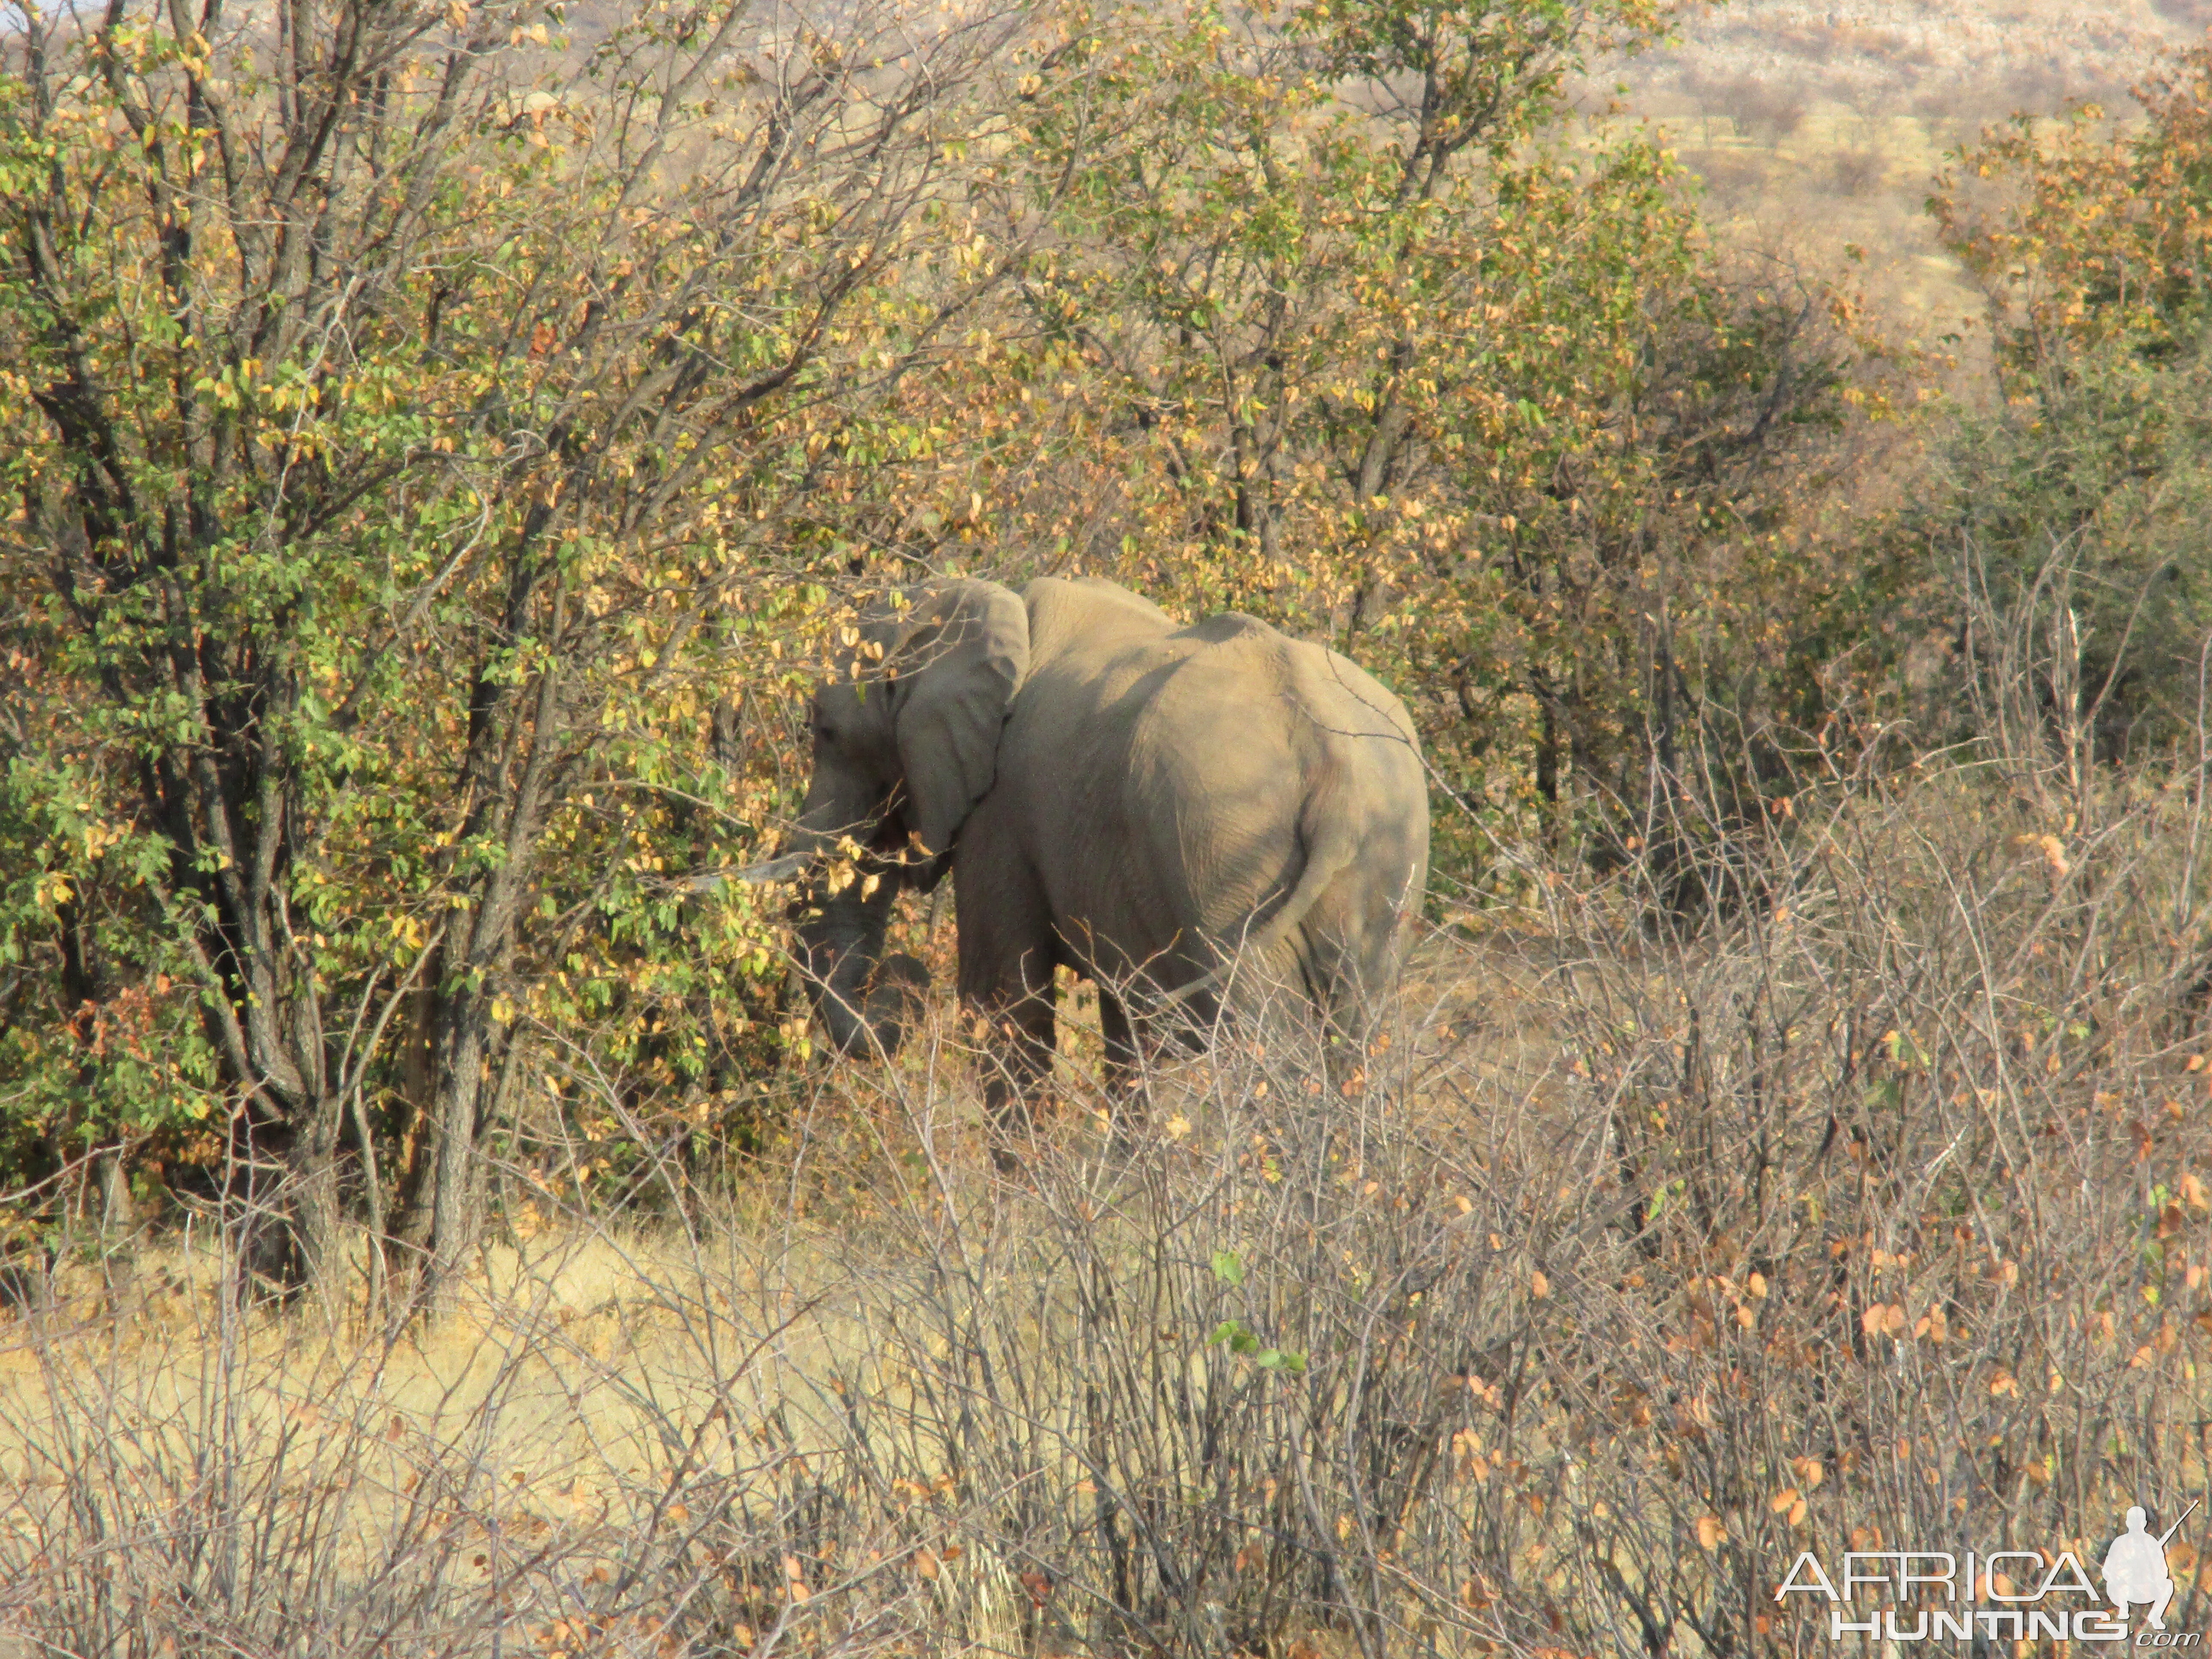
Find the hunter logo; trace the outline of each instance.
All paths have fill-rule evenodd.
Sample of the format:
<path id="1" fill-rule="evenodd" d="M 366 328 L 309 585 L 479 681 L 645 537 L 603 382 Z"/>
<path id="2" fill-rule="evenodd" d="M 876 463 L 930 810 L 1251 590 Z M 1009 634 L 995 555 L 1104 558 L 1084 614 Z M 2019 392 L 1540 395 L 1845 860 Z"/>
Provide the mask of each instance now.
<path id="1" fill-rule="evenodd" d="M 1814 1553 L 1801 1553 L 1774 1595 L 1778 1604 L 1794 1595 L 1817 1595 L 1829 1602 L 1829 1639 L 1856 1635 L 1889 1643 L 2035 1641 L 2126 1642 L 2131 1609 L 2147 1609 L 2144 1628 L 2134 1638 L 2137 1647 L 2197 1647 L 2202 1639 L 2198 1633 L 2166 1634 L 2163 1618 L 2174 1593 L 2165 1548 L 2197 1504 L 2194 1501 L 2163 1534 L 2153 1535 L 2143 1508 L 2131 1507 L 2101 1563 L 2106 1606 L 2097 1606 L 2097 1589 L 2071 1550 L 2047 1559 L 2043 1552 L 1853 1551 L 1842 1557 L 1840 1578 L 1832 1576 Z M 1858 1607 L 1862 1591 L 1875 1606 Z"/>
<path id="2" fill-rule="evenodd" d="M 2148 1534 L 2146 1511 L 2140 1507 L 2130 1507 L 2125 1516 L 2126 1531 L 2114 1540 L 2104 1559 L 2103 1574 L 2107 1597 L 2122 1623 L 2128 1620 L 2130 1603 L 2149 1606 L 2148 1630 L 2164 1632 L 2163 1616 L 2175 1589 L 2166 1569 L 2166 1547 L 2183 1521 L 2198 1506 L 2194 1500 L 2180 1518 L 2156 1539 Z"/>

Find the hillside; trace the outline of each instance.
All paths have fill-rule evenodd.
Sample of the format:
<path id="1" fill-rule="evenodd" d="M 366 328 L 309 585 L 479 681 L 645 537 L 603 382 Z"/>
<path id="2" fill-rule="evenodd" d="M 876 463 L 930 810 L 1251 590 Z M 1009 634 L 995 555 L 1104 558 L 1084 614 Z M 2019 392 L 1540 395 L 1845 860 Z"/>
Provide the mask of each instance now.
<path id="1" fill-rule="evenodd" d="M 1922 207 L 1931 179 L 1949 152 L 2016 112 L 2052 115 L 2070 101 L 2094 101 L 2123 120 L 2136 109 L 2129 93 L 2160 52 L 2195 41 L 2212 23 L 2212 0 L 2098 0 L 2078 5 L 2045 0 L 1742 0 L 1689 11 L 1671 45 L 1629 62 L 1602 65 L 1592 88 L 1617 97 L 1628 115 L 1657 123 L 1707 185 L 1713 221 L 1751 249 L 1827 266 L 1853 246 L 1863 252 L 1863 282 L 1871 302 L 1902 334 L 1927 343 L 1966 324 L 1966 353 L 1972 362 L 1979 300 L 1936 242 Z"/>

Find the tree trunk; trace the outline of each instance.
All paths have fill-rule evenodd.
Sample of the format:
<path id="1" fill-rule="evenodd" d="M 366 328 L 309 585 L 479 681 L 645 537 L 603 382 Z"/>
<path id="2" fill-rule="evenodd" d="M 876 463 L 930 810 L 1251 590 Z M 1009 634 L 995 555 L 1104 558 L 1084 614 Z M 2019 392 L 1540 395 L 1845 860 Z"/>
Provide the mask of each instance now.
<path id="1" fill-rule="evenodd" d="M 102 1154 L 100 1159 L 101 1197 L 101 1232 L 106 1239 L 131 1231 L 135 1222 L 135 1212 L 124 1160 L 124 1148 L 118 1146 Z"/>
<path id="2" fill-rule="evenodd" d="M 421 1218 L 423 1280 L 418 1304 L 436 1317 L 449 1310 L 457 1275 L 479 1244 L 485 1218 L 482 1152 L 514 1057 L 511 1013 L 500 1011 L 497 988 L 511 972 L 516 933 L 546 815 L 562 785 L 567 730 L 558 677 L 546 672 L 523 689 L 504 690 L 480 673 L 471 696 L 471 742 L 463 769 L 464 795 L 475 802 L 458 841 L 495 838 L 503 848 L 499 860 L 477 878 L 476 902 L 457 949 L 448 950 L 440 992 L 428 1137 L 428 1193 Z M 521 637 L 526 612 L 546 568 L 526 538 L 510 582 L 507 622 L 510 637 Z M 556 589 L 550 633 L 558 635 L 562 610 Z"/>
<path id="3" fill-rule="evenodd" d="M 336 1094 L 326 1092 L 313 1103 L 296 1133 L 287 1173 L 291 1209 L 299 1229 L 301 1261 L 307 1282 L 328 1301 L 334 1291 L 344 1252 L 337 1160 L 342 1125 L 342 1103 Z"/>
<path id="4" fill-rule="evenodd" d="M 432 1118 L 427 1305 L 434 1314 L 448 1311 L 455 1277 L 482 1237 L 482 1191 L 476 1169 L 486 1055 L 480 1021 L 469 1006 L 453 1010 L 439 1066 L 439 1089 Z"/>

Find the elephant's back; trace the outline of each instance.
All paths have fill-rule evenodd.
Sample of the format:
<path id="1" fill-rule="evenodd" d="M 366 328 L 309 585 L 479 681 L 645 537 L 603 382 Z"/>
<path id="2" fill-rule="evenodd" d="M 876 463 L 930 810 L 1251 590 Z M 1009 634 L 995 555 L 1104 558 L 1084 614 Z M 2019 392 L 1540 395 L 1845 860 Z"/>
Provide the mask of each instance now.
<path id="1" fill-rule="evenodd" d="M 1188 901 L 1193 920 L 1217 937 L 1240 932 L 1299 879 L 1306 858 L 1327 838 L 1359 848 L 1341 904 L 1360 905 L 1372 871 L 1390 869 L 1394 893 L 1425 882 L 1428 838 L 1426 784 L 1413 725 L 1401 701 L 1346 657 L 1235 612 L 1179 630 L 1159 643 L 1156 686 L 1131 734 L 1129 776 L 1136 796 L 1182 803 L 1200 799 L 1206 808 L 1154 816 L 1149 830 L 1158 862 L 1197 873 Z M 1316 917 L 1324 930 L 1353 926 L 1350 918 Z M 1364 920 L 1352 931 L 1373 931 Z"/>
<path id="2" fill-rule="evenodd" d="M 1334 748 L 1340 765 L 1346 745 L 1413 776 L 1420 776 L 1415 727 L 1400 698 L 1350 659 L 1328 647 L 1290 636 L 1251 617 L 1230 611 L 1177 631 L 1158 643 L 1158 654 L 1165 668 L 1152 708 L 1162 725 L 1182 728 L 1194 721 L 1231 720 L 1249 732 L 1254 719 L 1317 756 Z"/>
<path id="3" fill-rule="evenodd" d="M 1318 645 L 1292 641 L 1290 659 L 1297 697 L 1313 722 L 1328 732 L 1334 763 L 1355 769 L 1359 787 L 1376 820 L 1402 820 L 1407 837 L 1416 837 L 1425 872 L 1427 841 L 1427 775 L 1412 715 L 1396 695 L 1350 659 Z"/>
<path id="4" fill-rule="evenodd" d="M 1385 957 L 1407 886 L 1425 878 L 1427 841 L 1425 788 L 1408 717 L 1398 699 L 1346 659 L 1235 612 L 1182 629 L 1158 627 L 1129 609 L 1100 617 L 1097 596 L 1071 589 L 1036 594 L 1031 605 L 1032 661 L 1001 741 L 1001 787 L 986 816 L 1006 820 L 1012 838 L 992 844 L 1024 847 L 1064 939 L 1111 973 L 1141 964 L 1163 986 L 1185 981 L 1212 966 L 1218 948 L 1261 926 L 1299 882 L 1326 828 L 1358 842 L 1361 866 L 1393 872 L 1387 884 L 1359 870 L 1316 912 L 1315 925 L 1289 947 L 1311 985 L 1370 972 Z M 1094 632 L 1062 626 L 1084 608 L 1104 625 Z"/>

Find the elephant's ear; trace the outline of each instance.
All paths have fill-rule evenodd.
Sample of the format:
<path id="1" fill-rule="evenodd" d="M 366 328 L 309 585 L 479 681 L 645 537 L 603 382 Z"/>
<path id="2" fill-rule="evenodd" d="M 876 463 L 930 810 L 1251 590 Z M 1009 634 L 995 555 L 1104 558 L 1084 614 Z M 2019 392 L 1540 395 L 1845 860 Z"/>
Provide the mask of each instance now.
<path id="1" fill-rule="evenodd" d="M 999 738 L 1010 702 L 1029 665 L 1027 610 L 1018 594 L 995 583 L 963 580 L 929 592 L 916 602 L 912 628 L 897 649 L 892 691 L 896 741 L 906 782 L 909 824 L 932 854 L 946 850 L 969 813 L 994 782 Z"/>

